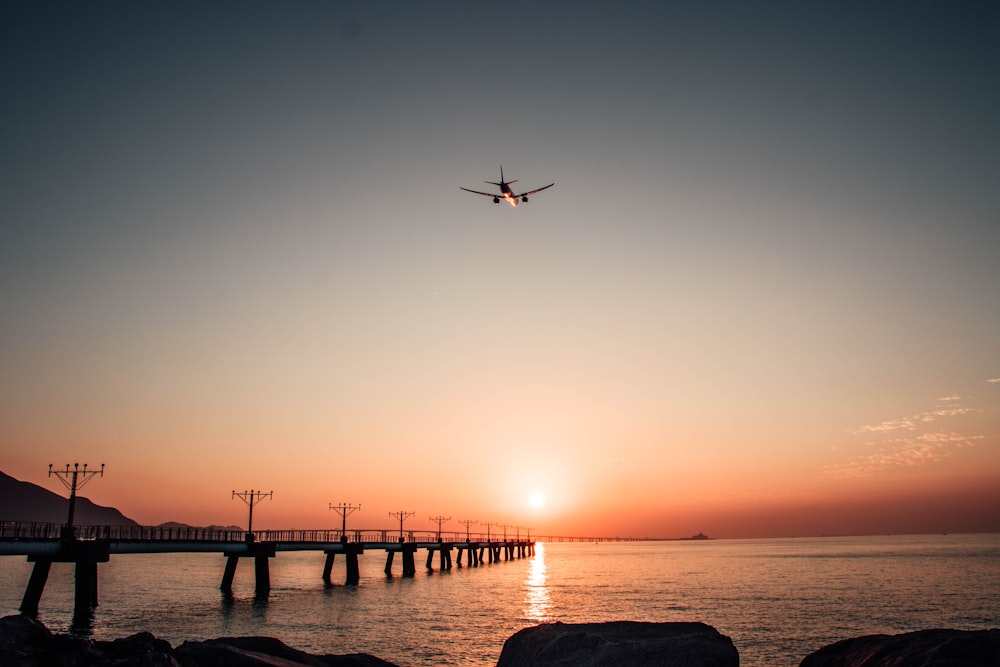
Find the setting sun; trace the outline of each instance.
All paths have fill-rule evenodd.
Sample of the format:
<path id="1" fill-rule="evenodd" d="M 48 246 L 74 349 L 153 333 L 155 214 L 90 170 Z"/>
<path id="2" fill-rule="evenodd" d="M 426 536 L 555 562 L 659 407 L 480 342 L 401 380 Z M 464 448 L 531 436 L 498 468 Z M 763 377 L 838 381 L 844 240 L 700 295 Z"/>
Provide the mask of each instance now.
<path id="1" fill-rule="evenodd" d="M 528 500 L 529 504 L 532 508 L 539 509 L 544 507 L 546 500 L 544 494 L 538 491 L 533 491 L 529 496 Z"/>

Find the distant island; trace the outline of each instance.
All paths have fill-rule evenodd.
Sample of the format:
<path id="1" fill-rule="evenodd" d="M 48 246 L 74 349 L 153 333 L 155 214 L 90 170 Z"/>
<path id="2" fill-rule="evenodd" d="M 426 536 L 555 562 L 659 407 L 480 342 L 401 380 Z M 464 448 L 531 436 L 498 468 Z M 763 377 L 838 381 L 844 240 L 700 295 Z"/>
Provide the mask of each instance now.
<path id="1" fill-rule="evenodd" d="M 0 521 L 12 521 L 28 523 L 64 523 L 67 519 L 68 499 L 43 487 L 28 482 L 24 482 L 0 472 Z M 77 496 L 76 523 L 94 525 L 139 526 L 137 522 L 125 516 L 116 508 L 97 505 L 83 496 Z"/>
<path id="2" fill-rule="evenodd" d="M 22 481 L 0 472 L 0 521 L 8 521 L 28 523 L 48 523 L 61 524 L 66 521 L 68 508 L 68 498 L 35 484 Z M 136 526 L 141 525 L 114 507 L 99 506 L 95 504 L 85 497 L 77 496 L 76 524 L 83 525 Z M 160 524 L 160 527 L 182 529 L 193 528 L 222 531 L 238 532 L 245 530 L 240 526 L 226 526 L 214 525 L 203 527 L 197 527 L 173 521 Z"/>
<path id="3" fill-rule="evenodd" d="M 702 531 L 697 534 L 689 537 L 671 538 L 670 537 L 670 541 L 694 541 L 711 540 L 715 539 L 705 535 Z"/>

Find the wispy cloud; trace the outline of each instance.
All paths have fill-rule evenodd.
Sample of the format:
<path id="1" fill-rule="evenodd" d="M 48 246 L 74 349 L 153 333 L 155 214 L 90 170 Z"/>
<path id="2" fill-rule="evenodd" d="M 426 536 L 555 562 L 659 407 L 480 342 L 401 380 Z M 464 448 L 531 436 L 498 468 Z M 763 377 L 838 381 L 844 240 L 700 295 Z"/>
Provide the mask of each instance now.
<path id="1" fill-rule="evenodd" d="M 925 414 L 925 416 L 936 417 L 956 416 L 981 412 L 979 409 L 958 407 L 959 408 L 942 409 L 933 411 Z M 932 417 L 931 419 L 925 419 L 925 421 L 933 421 Z"/>
<path id="2" fill-rule="evenodd" d="M 987 379 L 988 384 L 989 383 L 1000 383 L 1000 378 L 991 378 Z"/>
<path id="3" fill-rule="evenodd" d="M 862 433 L 883 432 L 888 432 L 902 429 L 907 430 L 914 430 L 916 426 L 912 418 L 900 418 L 882 422 L 876 425 L 870 425 L 864 426 L 854 432 L 857 434 Z"/>
<path id="4" fill-rule="evenodd" d="M 900 430 L 916 430 L 920 425 L 933 422 L 942 417 L 952 417 L 982 412 L 976 408 L 964 407 L 958 404 L 964 397 L 954 394 L 949 396 L 940 397 L 936 400 L 945 404 L 932 410 L 928 410 L 912 415 L 884 421 L 878 424 L 863 426 L 855 430 L 853 434 L 872 433 L 885 433 Z"/>
<path id="5" fill-rule="evenodd" d="M 851 478 L 875 476 L 895 468 L 935 464 L 945 460 L 962 448 L 974 446 L 977 441 L 983 440 L 985 436 L 964 434 L 956 430 L 946 430 L 936 426 L 938 422 L 943 423 L 972 414 L 981 413 L 982 409 L 963 406 L 960 402 L 967 398 L 956 394 L 936 398 L 938 405 L 933 409 L 864 426 L 853 431 L 853 435 L 868 435 L 865 445 L 874 451 L 826 468 L 826 475 L 837 478 Z M 955 428 L 960 428 L 960 422 L 954 422 Z"/>
<path id="6" fill-rule="evenodd" d="M 939 431 L 917 435 L 911 438 L 895 438 L 879 443 L 875 452 L 843 463 L 826 467 L 826 475 L 836 478 L 853 478 L 877 476 L 891 469 L 903 467 L 911 467 L 939 463 L 949 458 L 959 449 L 975 446 L 977 441 L 983 440 L 986 436 L 978 435 L 968 436 L 953 432 Z"/>

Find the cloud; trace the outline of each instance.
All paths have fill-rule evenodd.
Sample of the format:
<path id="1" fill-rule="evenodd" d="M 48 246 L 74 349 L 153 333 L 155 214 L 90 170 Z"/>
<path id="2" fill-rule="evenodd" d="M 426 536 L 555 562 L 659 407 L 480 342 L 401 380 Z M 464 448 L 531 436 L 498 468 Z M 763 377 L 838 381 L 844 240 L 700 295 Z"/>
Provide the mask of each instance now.
<path id="1" fill-rule="evenodd" d="M 854 434 L 876 432 L 889 432 L 902 429 L 909 430 L 914 430 L 916 427 L 911 418 L 900 418 L 881 422 L 881 424 L 864 426 L 854 432 Z"/>
<path id="2" fill-rule="evenodd" d="M 947 416 L 956 416 L 981 412 L 981 410 L 972 408 L 952 408 L 950 409 L 943 409 L 934 411 L 926 414 L 936 416 L 934 417 Z M 925 420 L 926 421 L 933 421 L 933 418 Z"/>
<path id="3" fill-rule="evenodd" d="M 962 406 L 959 402 L 966 398 L 955 393 L 935 399 L 939 404 L 935 409 L 922 411 L 912 415 L 886 420 L 877 424 L 863 426 L 853 432 L 854 436 L 864 434 L 869 436 L 865 444 L 874 451 L 825 468 L 825 475 L 837 478 L 852 478 L 877 476 L 891 469 L 935 464 L 945 460 L 962 448 L 974 446 L 976 442 L 985 439 L 984 435 L 964 434 L 955 430 L 946 430 L 936 425 L 948 422 L 959 428 L 963 422 L 958 419 L 966 415 L 982 413 L 982 409 Z"/>
<path id="4" fill-rule="evenodd" d="M 915 430 L 922 424 L 933 422 L 942 417 L 955 417 L 969 414 L 982 413 L 981 409 L 958 406 L 954 401 L 961 401 L 963 397 L 956 395 L 937 398 L 936 400 L 946 402 L 946 406 L 933 410 L 924 411 L 910 416 L 887 420 L 875 425 L 869 425 L 863 426 L 853 432 L 854 434 L 871 433 L 886 433 L 899 430 Z"/>
<path id="5" fill-rule="evenodd" d="M 1000 383 L 1000 378 L 991 378 L 987 379 L 988 384 L 989 383 Z"/>
<path id="6" fill-rule="evenodd" d="M 935 464 L 948 459 L 959 449 L 975 446 L 977 441 L 983 440 L 986 436 L 978 435 L 968 436 L 953 432 L 943 431 L 935 431 L 907 438 L 893 438 L 878 444 L 875 452 L 843 463 L 827 466 L 824 471 L 827 476 L 839 479 L 871 477 L 879 475 L 891 469 Z"/>

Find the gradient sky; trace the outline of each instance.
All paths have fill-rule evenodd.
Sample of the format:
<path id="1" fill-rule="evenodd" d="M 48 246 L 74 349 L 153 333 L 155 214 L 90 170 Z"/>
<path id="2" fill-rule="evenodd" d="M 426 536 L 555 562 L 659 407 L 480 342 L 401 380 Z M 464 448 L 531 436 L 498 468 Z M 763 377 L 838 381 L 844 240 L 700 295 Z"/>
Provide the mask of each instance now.
<path id="1" fill-rule="evenodd" d="M 429 529 L 431 515 L 505 523 L 535 528 L 535 534 L 772 536 L 832 533 L 1000 530 L 1000 10 L 993 2 L 828 3 L 656 2 L 631 3 L 15 2 L 0 5 L 0 470 L 62 493 L 46 466 L 79 461 L 108 468 L 83 494 L 142 522 L 245 523 L 246 509 L 229 491 L 253 488 L 275 491 L 255 514 L 255 527 L 318 528 L 340 525 L 328 503 L 361 503 L 349 527 L 390 527 L 390 510 L 414 511 L 407 528 Z M 557 183 L 523 207 L 499 206 L 457 188 L 486 189 L 501 165 L 527 189 Z M 543 508 L 527 503 L 532 492 L 545 494 Z"/>

